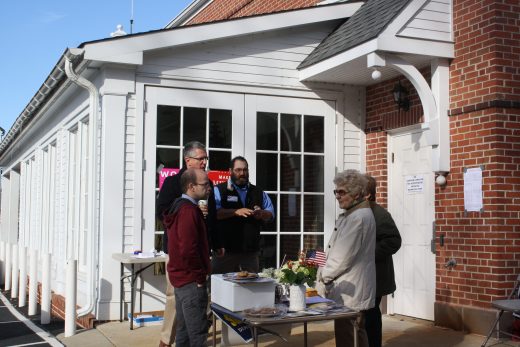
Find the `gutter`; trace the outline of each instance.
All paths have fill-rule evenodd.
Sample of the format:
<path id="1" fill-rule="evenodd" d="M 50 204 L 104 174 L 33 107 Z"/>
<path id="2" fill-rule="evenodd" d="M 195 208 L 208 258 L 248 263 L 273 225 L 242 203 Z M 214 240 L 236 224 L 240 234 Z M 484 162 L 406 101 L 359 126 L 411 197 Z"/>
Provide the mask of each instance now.
<path id="1" fill-rule="evenodd" d="M 64 68 L 65 62 L 65 56 L 69 50 L 66 50 L 45 81 L 22 112 L 17 118 L 9 130 L 7 134 L 0 143 L 0 159 L 11 143 L 15 140 L 38 113 L 48 102 L 60 87 L 66 82 L 67 78 Z M 79 57 L 75 57 L 71 60 L 76 67 L 83 59 Z"/>
<path id="2" fill-rule="evenodd" d="M 99 92 L 95 85 L 90 81 L 79 75 L 74 70 L 73 61 L 79 59 L 83 59 L 84 49 L 74 49 L 68 49 L 64 55 L 65 61 L 65 72 L 68 78 L 78 86 L 87 90 L 89 94 L 89 131 L 90 159 L 88 165 L 88 176 L 92 180 L 89 186 L 89 192 L 90 202 L 87 208 L 89 218 L 87 229 L 91 231 L 87 241 L 87 258 L 90 262 L 87 266 L 87 303 L 76 312 L 78 317 L 84 316 L 90 313 L 94 310 L 98 294 L 96 282 L 98 269 L 97 262 L 99 252 L 97 242 L 98 240 L 96 231 L 99 230 L 95 213 L 97 200 L 96 193 L 97 182 L 96 167 L 98 130 L 100 127 L 100 99 Z"/>

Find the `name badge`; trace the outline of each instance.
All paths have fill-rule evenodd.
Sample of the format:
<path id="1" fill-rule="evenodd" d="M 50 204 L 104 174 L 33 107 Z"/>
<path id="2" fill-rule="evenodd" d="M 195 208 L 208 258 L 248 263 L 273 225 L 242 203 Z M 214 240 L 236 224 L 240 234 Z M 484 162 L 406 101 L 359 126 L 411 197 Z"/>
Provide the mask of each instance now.
<path id="1" fill-rule="evenodd" d="M 228 202 L 238 202 L 238 197 L 236 196 L 228 196 L 227 199 Z"/>

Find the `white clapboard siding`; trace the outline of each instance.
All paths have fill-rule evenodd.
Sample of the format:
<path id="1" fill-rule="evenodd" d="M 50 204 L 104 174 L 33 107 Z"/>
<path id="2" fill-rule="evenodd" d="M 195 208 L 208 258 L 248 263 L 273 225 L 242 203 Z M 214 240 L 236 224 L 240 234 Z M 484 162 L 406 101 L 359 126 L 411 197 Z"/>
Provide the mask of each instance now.
<path id="1" fill-rule="evenodd" d="M 57 293 L 64 294 L 65 284 L 66 262 L 66 252 L 67 244 L 66 240 L 67 234 L 67 204 L 68 198 L 67 194 L 68 190 L 68 151 L 68 135 L 66 130 L 59 130 L 57 135 L 56 156 L 56 176 L 57 180 L 56 185 L 56 195 L 55 216 L 56 220 L 55 225 L 54 251 L 52 255 L 53 270 L 52 273 L 55 284 L 53 288 Z"/>
<path id="2" fill-rule="evenodd" d="M 167 78 L 179 78 L 217 82 L 284 87 L 305 88 L 300 82 L 296 68 L 299 64 L 323 39 L 334 28 L 330 25 L 314 25 L 298 30 L 286 30 L 275 33 L 253 35 L 239 38 L 166 50 L 145 55 L 145 64 L 139 68 L 139 73 L 147 75 L 155 75 Z"/>
<path id="3" fill-rule="evenodd" d="M 360 149 L 361 142 L 359 130 L 355 131 L 347 129 L 351 124 L 346 118 L 344 121 L 345 125 L 344 134 L 344 144 L 343 161 L 344 168 L 352 168 L 359 169 L 361 152 Z"/>
<path id="4" fill-rule="evenodd" d="M 429 0 L 400 31 L 399 36 L 429 39 L 441 41 L 452 41 L 452 23 L 451 19 L 452 13 L 452 7 L 451 0 Z"/>
<path id="5" fill-rule="evenodd" d="M 136 187 L 135 182 L 135 161 L 137 160 L 135 151 L 136 143 L 136 116 L 135 118 L 136 105 L 135 94 L 132 94 L 127 100 L 127 111 L 125 119 L 125 132 L 124 185 L 124 203 L 123 234 L 123 252 L 129 252 L 133 251 L 134 244 L 140 244 L 139 240 L 134 240 L 135 220 L 135 207 L 136 205 L 134 200 Z"/>

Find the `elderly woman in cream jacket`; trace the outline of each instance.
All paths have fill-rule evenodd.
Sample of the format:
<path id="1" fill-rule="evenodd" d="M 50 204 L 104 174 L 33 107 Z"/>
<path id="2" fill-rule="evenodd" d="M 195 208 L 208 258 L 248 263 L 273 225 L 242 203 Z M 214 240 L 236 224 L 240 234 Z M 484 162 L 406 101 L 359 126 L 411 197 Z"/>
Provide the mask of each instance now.
<path id="1" fill-rule="evenodd" d="M 319 269 L 317 287 L 320 294 L 354 310 L 363 312 L 373 307 L 375 303 L 376 277 L 375 272 L 375 256 L 376 230 L 374 217 L 368 202 L 364 198 L 364 193 L 367 182 L 366 177 L 355 170 L 347 170 L 336 175 L 334 181 L 336 188 L 334 192 L 340 208 L 344 210 L 337 220 L 335 229 L 330 239 L 326 252 L 327 258 L 325 266 Z M 354 339 L 354 323 L 358 327 L 357 331 L 359 347 L 368 346 L 367 336 L 364 327 L 364 313 L 356 322 L 347 319 L 335 320 L 335 332 L 336 346 L 352 346 Z"/>

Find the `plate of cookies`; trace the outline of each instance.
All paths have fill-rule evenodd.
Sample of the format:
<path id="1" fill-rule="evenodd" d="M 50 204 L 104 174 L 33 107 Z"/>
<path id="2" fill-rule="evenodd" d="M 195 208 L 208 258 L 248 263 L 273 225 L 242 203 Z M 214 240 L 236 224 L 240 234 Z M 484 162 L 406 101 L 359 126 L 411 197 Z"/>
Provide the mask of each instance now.
<path id="1" fill-rule="evenodd" d="M 258 274 L 256 273 L 249 272 L 245 271 L 239 271 L 241 272 L 237 272 L 227 273 L 223 275 L 224 278 L 236 281 L 243 281 L 254 280 L 258 278 Z"/>

